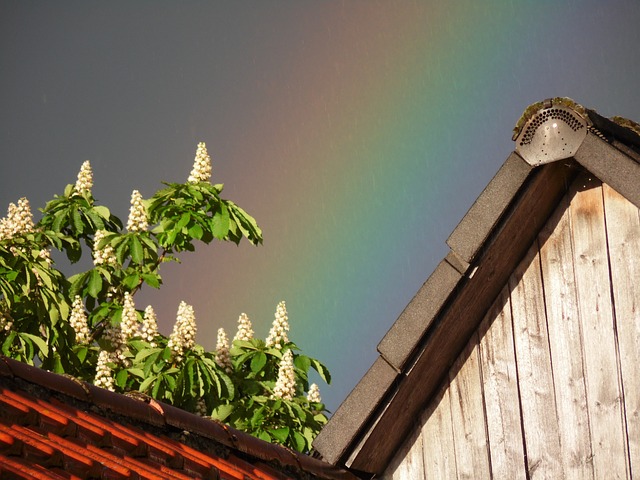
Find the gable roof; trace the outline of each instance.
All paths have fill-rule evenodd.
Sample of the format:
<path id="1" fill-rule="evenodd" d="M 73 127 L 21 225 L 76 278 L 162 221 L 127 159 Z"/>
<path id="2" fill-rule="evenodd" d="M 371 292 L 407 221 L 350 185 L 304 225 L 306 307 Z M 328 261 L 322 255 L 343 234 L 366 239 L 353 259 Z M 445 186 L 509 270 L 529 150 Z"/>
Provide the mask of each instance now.
<path id="1" fill-rule="evenodd" d="M 322 461 L 261 440 L 222 424 L 147 398 L 136 398 L 112 392 L 73 378 L 49 372 L 0 356 L 0 476 L 11 478 L 186 478 L 247 479 L 276 480 L 310 478 L 355 480 L 355 476 L 343 469 L 334 467 Z"/>
<path id="2" fill-rule="evenodd" d="M 586 170 L 608 184 L 640 208 L 640 140 L 638 124 L 622 119 L 609 120 L 567 99 L 557 98 L 532 105 L 519 121 L 514 138 L 517 146 L 446 241 L 451 250 L 420 289 L 378 345 L 379 357 L 336 412 L 314 442 L 315 449 L 330 463 L 369 473 L 381 473 L 408 433 L 425 404 L 437 391 L 448 371 L 510 275 L 529 247 L 578 172 Z"/>

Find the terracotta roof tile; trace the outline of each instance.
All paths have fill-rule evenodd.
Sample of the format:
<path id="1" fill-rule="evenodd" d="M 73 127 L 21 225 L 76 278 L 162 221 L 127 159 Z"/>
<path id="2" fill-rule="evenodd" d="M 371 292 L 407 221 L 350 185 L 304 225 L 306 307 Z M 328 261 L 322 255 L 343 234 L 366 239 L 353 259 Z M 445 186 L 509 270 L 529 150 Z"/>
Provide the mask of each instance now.
<path id="1" fill-rule="evenodd" d="M 351 473 L 318 460 L 260 440 L 221 424 L 147 398 L 134 398 L 118 394 L 63 376 L 57 375 L 0 356 L 0 478 L 118 478 L 179 479 L 206 478 L 240 480 L 283 480 L 299 478 L 356 479 Z"/>

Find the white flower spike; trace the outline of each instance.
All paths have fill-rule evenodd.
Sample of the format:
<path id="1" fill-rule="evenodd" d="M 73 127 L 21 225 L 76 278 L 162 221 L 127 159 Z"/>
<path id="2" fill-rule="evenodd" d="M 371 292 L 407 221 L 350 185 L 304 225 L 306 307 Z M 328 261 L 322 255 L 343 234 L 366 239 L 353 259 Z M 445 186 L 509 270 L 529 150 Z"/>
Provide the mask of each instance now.
<path id="1" fill-rule="evenodd" d="M 209 182 L 211 177 L 212 167 L 211 159 L 208 153 L 204 142 L 200 142 L 197 147 L 197 151 L 192 170 L 188 178 L 187 182 L 190 183 Z"/>
<path id="2" fill-rule="evenodd" d="M 275 315 L 275 318 L 273 322 L 272 327 L 266 340 L 266 345 L 269 347 L 273 347 L 280 349 L 289 341 L 287 333 L 289 330 L 289 325 L 285 301 L 283 301 L 278 304 Z"/>
<path id="3" fill-rule="evenodd" d="M 133 190 L 131 197 L 131 206 L 127 226 L 127 230 L 131 232 L 144 231 L 146 230 L 148 226 L 146 209 L 143 203 L 141 193 L 137 190 Z"/>
<path id="4" fill-rule="evenodd" d="M 194 311 L 192 306 L 182 301 L 179 306 L 175 325 L 169 339 L 168 345 L 173 351 L 178 361 L 181 361 L 184 350 L 193 348 L 195 344 L 196 327 Z"/>
<path id="5" fill-rule="evenodd" d="M 254 332 L 252 328 L 252 325 L 248 317 L 245 313 L 241 313 L 238 320 L 238 327 L 234 340 L 248 341 L 253 339 Z"/>
<path id="6" fill-rule="evenodd" d="M 93 185 L 93 176 L 90 161 L 86 160 L 82 165 L 80 170 L 77 176 L 77 180 L 75 184 L 75 191 L 80 194 L 86 191 L 90 193 Z"/>
<path id="7" fill-rule="evenodd" d="M 149 343 L 152 347 L 156 347 L 155 339 L 158 335 L 157 317 L 152 306 L 150 305 L 145 308 L 144 318 L 140 330 L 140 334 L 143 340 Z"/>
<path id="8" fill-rule="evenodd" d="M 94 236 L 93 259 L 94 265 L 117 265 L 117 260 L 115 252 L 112 246 L 107 244 L 102 248 L 98 248 L 99 243 L 104 239 L 108 232 L 104 230 L 97 230 Z"/>
<path id="9" fill-rule="evenodd" d="M 217 340 L 215 357 L 215 361 L 217 365 L 224 369 L 226 373 L 232 373 L 232 367 L 229 349 L 229 342 L 228 337 L 224 329 L 220 328 L 217 334 Z"/>
<path id="10" fill-rule="evenodd" d="M 113 353 L 106 350 L 101 350 L 98 358 L 94 383 L 96 386 L 104 388 L 111 391 L 114 391 L 114 381 L 112 369 L 109 363 L 115 363 L 115 359 L 113 357 Z"/>
<path id="11" fill-rule="evenodd" d="M 69 323 L 76 333 L 75 340 L 77 344 L 84 344 L 88 342 L 89 338 L 89 330 L 84 305 L 80 296 L 76 295 L 72 304 L 72 311 L 69 319 Z"/>
<path id="12" fill-rule="evenodd" d="M 10 203 L 8 207 L 7 216 L 4 218 L 0 219 L 0 240 L 10 239 L 23 233 L 32 232 L 34 228 L 33 217 L 30 207 L 29 201 L 24 196 L 18 200 L 18 204 Z"/>
<path id="13" fill-rule="evenodd" d="M 320 391 L 318 385 L 314 383 L 310 385 L 309 390 L 307 396 L 307 400 L 311 403 L 320 403 L 321 401 Z"/>
<path id="14" fill-rule="evenodd" d="M 292 400 L 296 393 L 295 373 L 293 363 L 293 355 L 291 350 L 287 350 L 284 355 L 280 363 L 278 374 L 278 378 L 272 396 L 286 400 Z"/>

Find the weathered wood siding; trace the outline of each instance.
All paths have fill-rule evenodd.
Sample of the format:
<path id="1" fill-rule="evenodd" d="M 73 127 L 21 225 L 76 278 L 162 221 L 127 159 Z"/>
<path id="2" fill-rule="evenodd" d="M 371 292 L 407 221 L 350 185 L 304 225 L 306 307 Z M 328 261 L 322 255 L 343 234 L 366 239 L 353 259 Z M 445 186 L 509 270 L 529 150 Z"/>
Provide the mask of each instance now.
<path id="1" fill-rule="evenodd" d="M 398 452 L 382 478 L 414 480 L 456 478 L 537 479 L 557 478 L 576 479 L 625 479 L 640 475 L 640 210 L 612 189 L 592 178 L 580 177 L 542 230 L 449 373 L 448 380 L 417 421 L 418 427 Z"/>

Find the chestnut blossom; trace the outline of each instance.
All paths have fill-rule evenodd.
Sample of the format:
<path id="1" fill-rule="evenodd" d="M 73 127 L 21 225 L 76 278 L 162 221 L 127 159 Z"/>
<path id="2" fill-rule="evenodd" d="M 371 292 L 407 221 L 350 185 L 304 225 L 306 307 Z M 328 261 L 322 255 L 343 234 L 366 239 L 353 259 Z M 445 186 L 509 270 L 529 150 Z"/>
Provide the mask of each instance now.
<path id="1" fill-rule="evenodd" d="M 13 326 L 13 321 L 12 321 L 4 316 L 4 315 L 0 314 L 0 331 L 10 331 Z"/>
<path id="2" fill-rule="evenodd" d="M 321 401 L 320 391 L 318 385 L 314 383 L 310 385 L 309 390 L 307 396 L 307 400 L 311 403 L 320 403 Z"/>
<path id="3" fill-rule="evenodd" d="M 142 196 L 138 190 L 133 190 L 131 197 L 131 205 L 127 225 L 127 230 L 131 232 L 144 231 L 146 230 L 148 226 L 146 209 L 143 203 Z"/>
<path id="4" fill-rule="evenodd" d="M 106 350 L 101 350 L 98 357 L 96 369 L 96 373 L 94 381 L 94 385 L 104 388 L 114 392 L 115 388 L 112 367 L 108 364 L 115 363 L 114 353 Z"/>
<path id="5" fill-rule="evenodd" d="M 157 346 L 154 340 L 158 335 L 158 331 L 157 320 L 153 307 L 150 305 L 145 308 L 143 320 L 140 330 L 140 334 L 143 340 L 149 343 L 153 347 Z"/>
<path id="6" fill-rule="evenodd" d="M 198 145 L 193 167 L 188 178 L 187 182 L 190 183 L 209 182 L 210 180 L 212 169 L 211 159 L 208 153 L 204 142 L 200 142 Z"/>
<path id="7" fill-rule="evenodd" d="M 232 367 L 229 349 L 229 342 L 228 337 L 224 329 L 218 329 L 216 346 L 215 361 L 217 365 L 224 369 L 227 373 L 231 373 Z"/>
<path id="8" fill-rule="evenodd" d="M 10 239 L 17 235 L 30 232 L 34 230 L 33 216 L 31 212 L 29 201 L 24 196 L 18 200 L 18 204 L 10 203 L 8 207 L 7 214 L 5 218 L 0 219 L 0 240 Z"/>
<path id="9" fill-rule="evenodd" d="M 208 413 L 206 403 L 203 399 L 198 399 L 196 403 L 195 412 L 198 415 L 202 417 L 207 417 Z"/>
<path id="10" fill-rule="evenodd" d="M 93 176 L 91 166 L 89 160 L 86 160 L 82 165 L 80 170 L 77 176 L 77 180 L 75 184 L 75 191 L 80 194 L 86 191 L 90 193 L 93 185 Z"/>
<path id="11" fill-rule="evenodd" d="M 87 318 L 84 305 L 80 296 L 76 295 L 72 304 L 72 310 L 68 321 L 75 332 L 75 341 L 79 344 L 84 344 L 88 342 L 90 334 L 87 321 Z"/>
<path id="12" fill-rule="evenodd" d="M 287 312 L 285 302 L 283 301 L 278 304 L 276 311 L 274 320 L 268 336 L 266 340 L 266 345 L 269 347 L 274 347 L 278 349 L 282 349 L 283 345 L 289 342 L 287 333 L 289 330 L 289 326 Z"/>
<path id="13" fill-rule="evenodd" d="M 237 340 L 248 341 L 253 339 L 254 332 L 252 328 L 252 325 L 248 317 L 245 313 L 241 313 L 238 320 L 238 328 L 233 340 Z"/>
<path id="14" fill-rule="evenodd" d="M 49 248 L 45 248 L 40 251 L 38 257 L 43 260 L 44 260 L 47 265 L 47 266 L 51 267 L 51 266 L 53 262 L 50 254 L 50 250 Z"/>
<path id="15" fill-rule="evenodd" d="M 167 345 L 171 348 L 178 361 L 182 360 L 184 350 L 193 348 L 195 344 L 196 327 L 194 311 L 192 306 L 182 301 L 179 306 L 175 324 Z"/>
<path id="16" fill-rule="evenodd" d="M 292 400 L 296 393 L 296 381 L 293 363 L 293 355 L 291 350 L 289 349 L 284 354 L 279 366 L 278 376 L 273 393 L 273 397 L 281 398 L 285 400 Z"/>
<path id="17" fill-rule="evenodd" d="M 112 246 L 108 244 L 101 248 L 98 247 L 99 243 L 110 233 L 105 230 L 97 230 L 94 236 L 93 245 L 93 261 L 94 265 L 117 265 L 117 260 L 115 252 Z"/>
<path id="18" fill-rule="evenodd" d="M 136 335 L 138 328 L 138 316 L 132 295 L 128 292 L 125 292 L 124 297 L 124 302 L 120 327 L 121 342 L 125 344 L 134 336 Z"/>
<path id="19" fill-rule="evenodd" d="M 130 293 L 126 291 L 125 296 L 121 319 L 120 323 L 116 326 L 111 325 L 105 330 L 104 337 L 112 345 L 114 356 L 114 360 L 123 365 L 127 365 L 127 359 L 126 355 L 127 349 L 127 343 L 132 337 L 136 335 L 138 326 L 138 318 L 133 299 Z"/>

